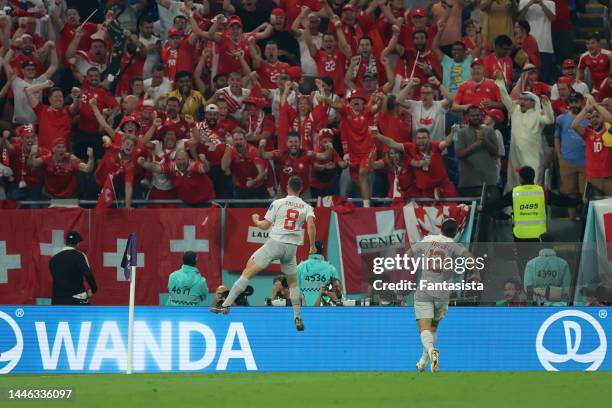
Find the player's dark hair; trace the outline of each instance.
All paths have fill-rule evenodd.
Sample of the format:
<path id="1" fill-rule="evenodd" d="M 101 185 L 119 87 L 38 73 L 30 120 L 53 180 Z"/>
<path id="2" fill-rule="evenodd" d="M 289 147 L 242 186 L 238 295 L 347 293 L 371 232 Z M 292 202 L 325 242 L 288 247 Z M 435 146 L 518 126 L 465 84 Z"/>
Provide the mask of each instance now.
<path id="1" fill-rule="evenodd" d="M 533 168 L 529 166 L 522 166 L 519 171 L 519 175 L 522 180 L 525 184 L 533 184 L 534 182 L 535 176 L 535 172 Z"/>
<path id="2" fill-rule="evenodd" d="M 599 42 L 601 40 L 601 36 L 599 32 L 592 32 L 586 36 L 585 41 L 588 41 L 593 39 Z"/>
<path id="3" fill-rule="evenodd" d="M 278 43 L 274 40 L 269 40 L 266 42 L 266 46 L 269 45 L 274 45 L 278 47 Z"/>
<path id="4" fill-rule="evenodd" d="M 494 45 L 497 47 L 507 46 L 511 46 L 513 45 L 512 40 L 509 36 L 508 36 L 504 34 L 500 35 L 495 38 Z"/>
<path id="5" fill-rule="evenodd" d="M 139 26 L 144 23 L 155 23 L 156 20 L 150 15 L 146 14 L 141 17 L 139 22 L 138 23 Z"/>
<path id="6" fill-rule="evenodd" d="M 373 43 L 372 39 L 368 36 L 363 36 L 359 39 L 359 43 L 360 42 L 364 40 L 369 41 L 372 46 L 373 44 Z"/>
<path id="7" fill-rule="evenodd" d="M 295 131 L 296 130 L 292 130 L 287 133 L 287 137 L 298 137 L 296 138 L 301 139 L 299 132 Z"/>
<path id="8" fill-rule="evenodd" d="M 320 78 L 322 82 L 323 82 L 331 88 L 331 89 L 333 93 L 334 87 L 333 79 L 331 77 L 327 76 L 324 76 Z"/>
<path id="9" fill-rule="evenodd" d="M 288 190 L 296 194 L 298 194 L 301 192 L 303 185 L 302 179 L 297 176 L 293 176 L 289 178 L 287 185 Z"/>
<path id="10" fill-rule="evenodd" d="M 63 95 L 63 91 L 62 88 L 54 86 L 55 87 L 50 88 L 48 94 L 50 98 L 54 93 L 58 91 Z"/>
<path id="11" fill-rule="evenodd" d="M 531 29 L 529 22 L 525 20 L 520 20 L 516 23 L 528 34 L 529 34 Z"/>
<path id="12" fill-rule="evenodd" d="M 328 31 L 324 33 L 323 32 L 323 37 L 326 36 L 330 36 L 334 38 L 335 40 L 336 38 L 336 34 L 333 32 Z"/>
<path id="13" fill-rule="evenodd" d="M 482 113 L 482 109 L 479 107 L 475 105 L 470 105 L 467 110 L 467 112 L 468 114 L 475 110 L 479 112 L 480 113 Z"/>
<path id="14" fill-rule="evenodd" d="M 179 104 L 180 106 L 180 101 L 177 97 L 173 96 L 167 98 L 167 103 L 173 101 Z"/>
<path id="15" fill-rule="evenodd" d="M 197 262 L 197 256 L 195 252 L 193 251 L 188 251 L 184 253 L 183 258 L 183 264 L 186 265 L 190 266 L 195 267 Z"/>
<path id="16" fill-rule="evenodd" d="M 427 31 L 423 30 L 417 30 L 412 33 L 412 40 L 413 38 L 413 41 L 417 34 L 423 34 L 427 40 L 429 36 L 429 35 Z"/>
<path id="17" fill-rule="evenodd" d="M 213 82 L 217 82 L 219 78 L 225 77 L 226 79 L 227 77 L 228 76 L 224 73 L 218 73 L 220 74 L 216 74 L 213 78 Z"/>
<path id="18" fill-rule="evenodd" d="M 458 41 L 454 42 L 451 46 L 453 47 L 455 46 L 459 46 L 462 47 L 465 51 L 466 47 L 466 46 L 464 42 L 462 41 Z"/>
<path id="19" fill-rule="evenodd" d="M 521 291 L 522 287 L 522 286 L 518 280 L 514 278 L 509 278 L 504 281 L 502 288 L 506 286 L 505 285 L 509 283 L 513 284 L 515 288 L 517 291 Z"/>
<path id="20" fill-rule="evenodd" d="M 416 131 L 416 133 L 426 133 L 429 137 L 430 135 L 430 131 L 426 128 L 418 128 Z"/>
<path id="21" fill-rule="evenodd" d="M 191 72 L 182 70 L 184 71 L 180 71 L 175 74 L 175 81 L 177 81 L 181 79 L 186 77 L 190 79 L 194 78 L 193 77 Z"/>
<path id="22" fill-rule="evenodd" d="M 89 68 L 88 68 L 86 72 L 88 75 L 91 71 L 95 71 L 99 72 L 99 69 L 97 67 L 93 67 L 93 66 Z"/>
<path id="23" fill-rule="evenodd" d="M 448 219 L 443 222 L 441 227 L 441 231 L 443 235 L 450 238 L 454 238 L 456 236 L 458 228 L 456 221 L 453 219 Z"/>
<path id="24" fill-rule="evenodd" d="M 318 240 L 316 241 L 315 242 L 316 254 L 321 255 L 323 255 L 323 241 L 319 240 Z"/>

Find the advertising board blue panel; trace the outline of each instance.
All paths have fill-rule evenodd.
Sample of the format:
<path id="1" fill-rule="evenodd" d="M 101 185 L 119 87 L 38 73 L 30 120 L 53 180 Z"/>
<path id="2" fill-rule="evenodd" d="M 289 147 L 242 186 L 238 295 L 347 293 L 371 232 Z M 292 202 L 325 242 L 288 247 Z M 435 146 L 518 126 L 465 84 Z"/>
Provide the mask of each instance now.
<path id="1" fill-rule="evenodd" d="M 233 308 L 229 315 L 213 315 L 204 308 L 137 307 L 135 313 L 134 372 L 300 371 L 373 370 L 385 371 L 412 370 L 422 351 L 412 308 L 357 307 L 305 308 L 302 313 L 307 330 L 298 333 L 294 328 L 291 308 L 257 307 Z M 441 370 L 448 371 L 527 370 L 612 370 L 612 361 L 607 350 L 607 340 L 612 332 L 608 308 L 524 308 L 452 307 L 440 326 L 438 343 Z M 127 367 L 127 307 L 87 307 L 1 306 L 0 311 L 0 373 L 66 373 L 123 372 Z"/>

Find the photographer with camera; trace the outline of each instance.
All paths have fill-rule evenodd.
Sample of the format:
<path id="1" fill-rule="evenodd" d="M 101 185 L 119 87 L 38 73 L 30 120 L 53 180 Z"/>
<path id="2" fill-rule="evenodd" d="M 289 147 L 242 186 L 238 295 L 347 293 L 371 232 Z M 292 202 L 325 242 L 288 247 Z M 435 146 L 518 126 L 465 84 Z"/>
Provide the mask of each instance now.
<path id="1" fill-rule="evenodd" d="M 342 291 L 342 287 L 340 281 L 336 278 L 331 278 L 328 284 L 324 285 L 320 287 L 319 292 L 314 305 L 317 306 L 343 306 Z"/>
<path id="2" fill-rule="evenodd" d="M 329 282 L 333 279 L 337 280 L 339 276 L 335 267 L 325 260 L 323 253 L 323 242 L 318 239 L 315 243 L 316 253 L 309 255 L 308 259 L 300 263 L 297 267 L 298 285 L 304 297 L 306 306 L 318 306 L 317 301 L 321 294 L 322 287 L 321 285 Z"/>
<path id="3" fill-rule="evenodd" d="M 285 275 L 281 274 L 274 278 L 273 282 L 272 293 L 271 298 L 266 298 L 266 306 L 286 306 L 291 305 L 290 297 L 289 292 L 289 286 Z"/>
<path id="4" fill-rule="evenodd" d="M 229 295 L 230 289 L 223 285 L 219 285 L 215 291 L 215 297 L 212 302 L 211 306 L 216 307 L 220 307 Z M 247 297 L 252 295 L 254 293 L 254 289 L 252 286 L 248 285 L 244 291 L 239 295 L 231 305 L 232 306 L 249 306 Z"/>

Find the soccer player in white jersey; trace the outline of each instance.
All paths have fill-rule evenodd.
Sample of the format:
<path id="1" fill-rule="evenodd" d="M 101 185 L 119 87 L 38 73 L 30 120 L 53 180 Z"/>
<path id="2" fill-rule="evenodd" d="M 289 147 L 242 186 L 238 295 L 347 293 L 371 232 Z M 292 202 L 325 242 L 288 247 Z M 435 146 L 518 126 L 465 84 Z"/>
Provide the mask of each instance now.
<path id="1" fill-rule="evenodd" d="M 229 313 L 229 307 L 246 288 L 250 279 L 264 269 L 274 260 L 280 260 L 282 271 L 286 276 L 290 291 L 290 298 L 293 308 L 295 325 L 298 331 L 304 330 L 300 309 L 301 303 L 301 294 L 297 284 L 296 253 L 297 247 L 303 244 L 303 226 L 305 222 L 310 246 L 310 253 L 316 253 L 315 242 L 316 238 L 315 217 L 313 208 L 299 197 L 303 184 L 301 178 L 294 176 L 289 178 L 287 188 L 287 197 L 273 201 L 262 221 L 257 213 L 252 215 L 253 223 L 259 228 L 265 230 L 272 229 L 265 244 L 256 251 L 249 260 L 241 276 L 233 285 L 227 297 L 221 306 L 211 308 L 211 312 L 225 314 Z"/>
<path id="2" fill-rule="evenodd" d="M 414 304 L 416 319 L 423 348 L 422 356 L 416 365 L 418 371 L 423 373 L 429 359 L 431 372 L 437 372 L 439 368 L 439 350 L 434 347 L 436 341 L 439 324 L 446 314 L 448 309 L 450 290 L 430 290 L 426 288 L 421 289 L 421 284 L 425 280 L 429 283 L 453 282 L 453 270 L 446 270 L 442 267 L 446 258 L 473 258 L 472 254 L 462 245 L 454 242 L 454 238 L 457 233 L 457 222 L 452 218 L 448 218 L 443 221 L 441 228 L 442 235 L 427 235 L 423 240 L 412 245 L 407 253 L 408 257 L 422 257 L 427 263 L 422 270 L 421 276 L 415 293 Z M 480 281 L 480 271 L 473 270 L 469 280 Z M 441 260 L 435 262 L 436 258 Z"/>

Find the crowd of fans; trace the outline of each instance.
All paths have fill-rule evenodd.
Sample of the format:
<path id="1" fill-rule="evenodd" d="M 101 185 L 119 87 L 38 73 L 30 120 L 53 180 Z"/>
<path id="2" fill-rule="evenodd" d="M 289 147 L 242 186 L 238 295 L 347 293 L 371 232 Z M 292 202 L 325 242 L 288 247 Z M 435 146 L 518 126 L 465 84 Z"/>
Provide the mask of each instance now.
<path id="1" fill-rule="evenodd" d="M 608 129 L 612 120 L 612 54 L 601 45 L 607 40 L 596 33 L 588 35 L 585 54 L 574 60 L 569 0 L 484 0 L 472 2 L 461 0 L 360 0 L 235 0 L 231 1 L 109 0 L 92 9 L 90 2 L 56 0 L 0 1 L 3 123 L 0 141 L 0 193 L 5 207 L 18 200 L 75 198 L 97 200 L 101 187 L 111 179 L 118 195 L 130 209 L 134 198 L 177 199 L 187 206 L 204 206 L 214 198 L 268 198 L 283 194 L 289 175 L 301 176 L 307 197 L 358 194 L 367 208 L 373 195 L 399 199 L 475 196 L 485 182 L 492 196 L 518 185 L 517 168 L 528 165 L 536 170 L 536 184 L 542 184 L 545 169 L 559 162 L 562 194 L 579 196 L 587 180 L 599 195 L 612 195 L 612 142 Z"/>

